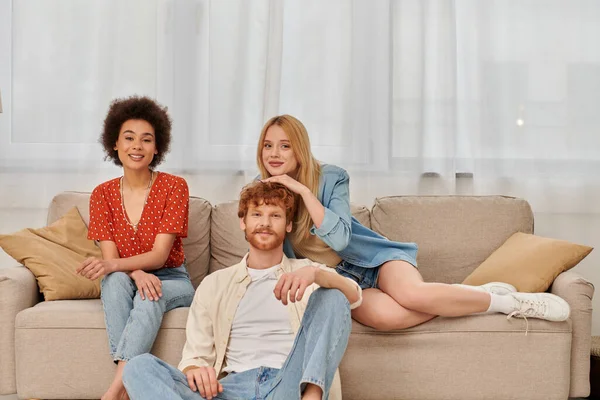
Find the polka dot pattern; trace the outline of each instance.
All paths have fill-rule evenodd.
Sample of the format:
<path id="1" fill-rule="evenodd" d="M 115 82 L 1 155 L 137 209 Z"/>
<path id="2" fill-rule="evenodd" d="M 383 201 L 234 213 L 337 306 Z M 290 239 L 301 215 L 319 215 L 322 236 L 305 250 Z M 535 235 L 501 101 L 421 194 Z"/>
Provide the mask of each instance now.
<path id="1" fill-rule="evenodd" d="M 151 251 L 157 234 L 162 233 L 175 233 L 176 237 L 169 256 L 164 267 L 179 267 L 184 261 L 182 238 L 188 237 L 189 191 L 186 181 L 180 177 L 165 173 L 159 172 L 150 190 L 147 203 L 144 207 L 136 232 L 128 223 L 122 209 L 119 182 L 119 177 L 101 184 L 95 188 L 90 197 L 90 221 L 88 231 L 88 239 L 102 241 L 113 241 L 116 245 L 121 258 L 130 257 Z"/>

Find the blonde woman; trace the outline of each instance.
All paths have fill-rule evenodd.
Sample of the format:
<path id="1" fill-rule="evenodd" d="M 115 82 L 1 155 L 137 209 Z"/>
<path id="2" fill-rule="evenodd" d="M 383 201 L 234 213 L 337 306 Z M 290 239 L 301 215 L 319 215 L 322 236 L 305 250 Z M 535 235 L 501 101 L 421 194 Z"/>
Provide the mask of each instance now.
<path id="1" fill-rule="evenodd" d="M 503 283 L 492 283 L 478 287 L 424 282 L 416 267 L 417 244 L 391 241 L 362 225 L 350 214 L 349 177 L 345 170 L 337 166 L 319 163 L 312 154 L 307 130 L 299 120 L 289 115 L 272 117 L 262 129 L 257 150 L 257 161 L 262 180 L 281 183 L 295 193 L 299 199 L 292 232 L 288 234 L 284 247 L 285 254 L 291 258 L 308 258 L 336 269 L 339 274 L 355 280 L 363 290 L 363 304 L 352 311 L 353 319 L 379 330 L 403 329 L 423 323 L 437 316 L 451 317 L 486 312 L 498 312 L 517 317 L 529 317 L 557 321 L 567 320 L 570 312 L 569 306 L 562 298 L 546 293 L 518 293 L 513 286 Z"/>

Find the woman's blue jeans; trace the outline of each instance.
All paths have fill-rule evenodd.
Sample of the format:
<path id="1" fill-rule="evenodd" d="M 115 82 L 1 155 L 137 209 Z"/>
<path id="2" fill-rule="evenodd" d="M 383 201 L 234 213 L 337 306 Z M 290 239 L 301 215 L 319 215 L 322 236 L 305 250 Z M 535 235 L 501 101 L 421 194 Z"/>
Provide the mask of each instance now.
<path id="1" fill-rule="evenodd" d="M 162 322 L 164 313 L 178 307 L 190 307 L 195 292 L 184 264 L 175 268 L 163 268 L 152 272 L 162 281 L 162 297 L 156 301 L 141 298 L 134 281 L 125 272 L 114 272 L 104 277 L 101 284 L 101 294 L 109 343 L 110 353 L 115 362 L 122 360 L 127 361 L 138 355 L 150 352 Z"/>

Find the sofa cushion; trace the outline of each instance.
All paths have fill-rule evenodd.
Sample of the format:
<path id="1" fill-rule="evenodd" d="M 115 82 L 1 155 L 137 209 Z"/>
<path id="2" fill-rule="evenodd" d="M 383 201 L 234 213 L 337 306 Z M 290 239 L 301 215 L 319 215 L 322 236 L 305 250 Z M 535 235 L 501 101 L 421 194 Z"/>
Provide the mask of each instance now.
<path id="1" fill-rule="evenodd" d="M 420 272 L 426 281 L 453 283 L 461 282 L 493 252 L 515 232 L 533 233 L 533 216 L 530 206 L 525 200 L 501 196 L 390 196 L 376 199 L 371 214 L 372 229 L 392 240 L 416 243 L 419 247 L 417 259 Z"/>
<path id="2" fill-rule="evenodd" d="M 22 311 L 18 315 L 15 323 L 17 329 L 47 329 L 51 328 L 62 329 L 105 329 L 105 324 L 102 304 L 100 299 L 91 299 L 87 300 L 64 300 L 49 302 L 41 302 L 32 307 Z M 186 325 L 189 308 L 181 307 L 165 313 L 162 324 L 161 329 L 185 329 Z"/>
<path id="3" fill-rule="evenodd" d="M 24 229 L 11 235 L 0 235 L 0 246 L 17 261 L 23 264 L 35 275 L 40 292 L 44 295 L 45 300 L 82 299 L 99 298 L 100 292 L 100 278 L 92 281 L 76 273 L 77 268 L 87 257 L 101 257 L 101 251 L 92 241 L 87 239 L 87 229 L 77 209 L 73 206 L 66 214 L 49 226 L 37 229 Z"/>
<path id="4" fill-rule="evenodd" d="M 456 400 L 510 399 L 545 400 L 551 399 L 562 400 L 569 398 L 569 376 L 572 326 L 569 321 L 557 323 L 536 319 L 528 319 L 529 329 L 525 336 L 527 322 L 522 319 L 507 320 L 505 315 L 492 314 L 455 318 L 439 317 L 415 327 L 398 331 L 375 331 L 354 321 L 347 349 L 340 366 L 343 394 L 343 399 L 433 399 Z"/>
<path id="5" fill-rule="evenodd" d="M 354 321 L 348 347 L 340 367 L 345 400 L 411 398 L 478 400 L 492 393 L 502 393 L 506 398 L 533 399 L 566 399 L 568 395 L 571 325 L 569 321 L 556 323 L 530 318 L 527 337 L 525 333 L 527 322 L 521 319 L 506 320 L 506 316 L 497 314 L 455 318 L 436 318 L 425 324 L 399 331 L 380 332 L 366 327 Z M 21 397 L 60 398 L 67 392 L 70 398 L 99 398 L 114 377 L 114 365 L 110 359 L 101 303 L 98 299 L 41 303 L 18 314 L 16 324 L 17 385 Z M 185 327 L 188 308 L 179 308 L 166 313 L 152 352 L 172 365 L 177 365 L 185 340 Z M 424 385 L 423 382 L 431 382 L 434 375 L 436 385 Z M 544 382 L 544 385 L 531 385 L 531 382 Z M 90 364 L 93 360 L 93 374 L 90 374 Z M 465 386 L 470 395 L 465 397 Z M 73 348 L 86 350 L 73 352 Z"/>
<path id="6" fill-rule="evenodd" d="M 115 366 L 110 357 L 101 300 L 65 300 L 52 302 L 43 302 L 18 314 L 15 323 L 15 344 L 17 389 L 20 396 L 26 398 L 66 398 L 65 393 L 70 398 L 82 399 L 91 398 L 99 399 L 114 378 Z M 166 313 L 151 352 L 175 367 L 180 360 L 185 340 L 185 329 L 189 308 L 178 308 Z"/>
<path id="7" fill-rule="evenodd" d="M 490 282 L 497 281 L 509 283 L 516 287 L 519 292 L 545 292 L 559 274 L 575 266 L 592 251 L 590 247 L 555 239 L 518 232 L 514 234 L 495 251 L 477 268 L 465 279 L 464 284 L 473 285 L 480 285 Z"/>
<path id="8" fill-rule="evenodd" d="M 232 201 L 223 203 L 214 206 L 211 215 L 211 248 L 210 271 L 211 273 L 215 271 L 238 263 L 248 250 L 248 246 L 239 225 L 239 219 L 237 215 L 238 205 L 238 201 Z M 351 212 L 362 224 L 368 227 L 370 226 L 370 214 L 367 208 L 361 206 L 351 205 Z"/>
<path id="9" fill-rule="evenodd" d="M 0 394 L 16 393 L 15 356 L 14 346 L 15 340 L 15 323 L 16 315 L 21 311 L 32 306 L 38 302 L 40 296 L 35 278 L 31 271 L 22 266 L 16 266 L 7 268 L 0 268 L 0 387 Z"/>
<path id="10" fill-rule="evenodd" d="M 354 205 L 356 204 L 351 204 L 351 210 L 352 214 L 360 223 L 366 227 L 371 228 L 371 219 L 370 212 L 368 208 L 364 206 Z"/>
<path id="11" fill-rule="evenodd" d="M 189 218 L 188 237 L 183 239 L 184 250 L 186 257 L 186 265 L 194 287 L 197 287 L 205 276 L 207 275 L 210 256 L 210 222 L 211 206 L 209 202 L 201 198 L 190 196 Z M 71 207 L 76 206 L 86 224 L 89 225 L 89 193 L 75 192 L 63 192 L 54 197 L 50 205 L 48 215 L 48 225 L 55 221 L 67 212 Z"/>

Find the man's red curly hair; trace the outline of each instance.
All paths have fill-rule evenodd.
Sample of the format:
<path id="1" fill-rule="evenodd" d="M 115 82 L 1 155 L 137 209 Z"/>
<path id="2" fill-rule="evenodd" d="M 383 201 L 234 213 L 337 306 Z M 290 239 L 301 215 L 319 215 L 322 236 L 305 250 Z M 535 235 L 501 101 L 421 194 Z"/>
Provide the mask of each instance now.
<path id="1" fill-rule="evenodd" d="M 245 218 L 250 207 L 257 207 L 263 204 L 270 205 L 276 205 L 282 207 L 286 213 L 286 224 L 293 220 L 296 208 L 295 195 L 287 187 L 282 184 L 273 182 L 266 182 L 256 181 L 244 187 L 240 195 L 238 210 L 238 218 Z"/>

